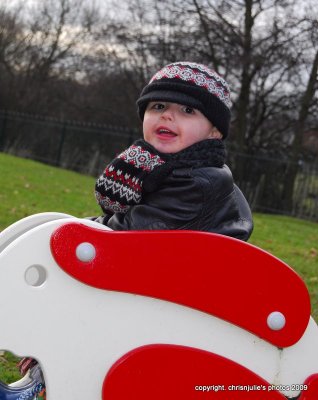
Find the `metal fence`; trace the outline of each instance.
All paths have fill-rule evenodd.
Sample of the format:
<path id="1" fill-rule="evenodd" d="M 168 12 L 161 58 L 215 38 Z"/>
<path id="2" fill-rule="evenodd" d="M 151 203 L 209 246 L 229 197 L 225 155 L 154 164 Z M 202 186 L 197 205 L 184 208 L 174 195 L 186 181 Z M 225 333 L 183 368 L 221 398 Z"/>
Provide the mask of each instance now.
<path id="1" fill-rule="evenodd" d="M 139 131 L 125 128 L 126 127 L 83 123 L 21 113 L 0 110 L 0 151 L 14 155 L 39 161 L 67 169 L 73 170 L 94 176 L 98 176 L 105 166 L 104 165 L 141 135 Z M 253 210 L 262 212 L 286 214 L 318 222 L 318 158 L 302 163 L 298 166 L 298 172 L 294 187 L 292 209 L 287 210 L 282 198 L 289 163 L 288 159 L 275 158 L 262 155 L 239 154 L 232 149 L 229 141 L 228 163 L 232 170 L 237 183 L 246 196 Z M 238 179 L 237 170 L 243 168 L 244 172 L 242 178 Z"/>
<path id="2" fill-rule="evenodd" d="M 232 170 L 235 178 L 238 165 L 243 166 L 244 172 L 242 179 L 236 178 L 236 182 L 247 198 L 251 206 L 252 210 L 262 212 L 289 215 L 318 222 L 318 157 L 309 161 L 301 161 L 297 166 L 297 174 L 293 188 L 292 201 L 292 207 L 288 208 L 283 196 L 285 187 L 288 182 L 288 174 L 291 164 L 290 160 L 281 158 L 275 158 L 268 156 L 254 156 L 232 152 L 229 155 L 229 159 L 228 163 Z"/>
<path id="3" fill-rule="evenodd" d="M 85 174 L 96 175 L 104 165 L 108 161 L 124 148 L 128 146 L 140 135 L 137 130 L 129 129 L 124 127 L 64 120 L 36 115 L 0 110 L 0 151 L 10 154 L 39 161 L 56 166 L 77 171 Z"/>

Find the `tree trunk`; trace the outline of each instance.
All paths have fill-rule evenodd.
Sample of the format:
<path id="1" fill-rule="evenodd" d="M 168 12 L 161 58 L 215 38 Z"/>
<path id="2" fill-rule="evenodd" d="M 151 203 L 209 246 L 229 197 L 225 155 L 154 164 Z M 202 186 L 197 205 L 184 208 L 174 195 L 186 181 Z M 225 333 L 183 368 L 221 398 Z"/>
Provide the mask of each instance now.
<path id="1" fill-rule="evenodd" d="M 305 123 L 309 113 L 310 104 L 314 96 L 317 82 L 318 62 L 318 51 L 317 51 L 313 62 L 311 71 L 306 90 L 301 101 L 298 121 L 295 125 L 294 138 L 291 148 L 291 153 L 290 162 L 287 169 L 286 177 L 286 181 L 282 195 L 282 199 L 284 203 L 287 212 L 292 212 L 293 206 L 293 193 L 299 168 L 299 164 L 302 147 L 304 131 L 305 131 Z"/>
<path id="2" fill-rule="evenodd" d="M 250 74 L 252 50 L 252 29 L 254 22 L 252 14 L 252 10 L 253 0 L 245 0 L 245 18 L 244 31 L 242 55 L 242 62 L 241 85 L 240 91 L 237 103 L 237 110 L 235 132 L 235 136 L 238 152 L 244 154 L 247 152 L 246 145 L 246 134 L 248 123 L 248 112 L 250 97 L 250 91 L 251 81 Z M 239 162 L 236 169 L 236 173 L 238 181 L 242 180 L 244 176 L 244 163 Z"/>

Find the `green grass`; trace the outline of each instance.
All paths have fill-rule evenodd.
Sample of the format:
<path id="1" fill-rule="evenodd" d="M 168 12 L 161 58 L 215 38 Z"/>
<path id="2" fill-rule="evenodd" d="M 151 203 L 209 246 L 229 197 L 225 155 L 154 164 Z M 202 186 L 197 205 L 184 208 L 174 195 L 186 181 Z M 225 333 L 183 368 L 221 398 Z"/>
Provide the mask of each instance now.
<path id="1" fill-rule="evenodd" d="M 49 211 L 58 211 L 81 217 L 101 214 L 95 202 L 93 193 L 95 179 L 72 172 L 52 167 L 36 162 L 14 157 L 0 153 L 0 230 L 24 217 L 35 213 Z M 250 242 L 277 256 L 297 271 L 306 283 L 311 297 L 313 318 L 318 322 L 318 224 L 284 216 L 255 214 L 254 218 L 255 226 Z M 18 374 L 15 367 L 16 359 L 10 355 L 0 359 L 0 379 L 8 382 L 17 379 Z"/>
<path id="2" fill-rule="evenodd" d="M 317 322 L 318 320 L 318 224 L 294 218 L 284 216 L 272 215 L 254 214 L 255 229 L 249 242 L 269 252 L 284 261 L 298 273 L 306 283 L 311 298 L 312 310 L 312 315 Z"/>
<path id="3" fill-rule="evenodd" d="M 16 366 L 19 360 L 20 359 L 11 353 L 7 352 L 4 353 L 6 354 L 0 355 L 0 378 L 3 382 L 8 383 L 14 382 L 20 379 L 21 377 L 18 370 Z"/>
<path id="4" fill-rule="evenodd" d="M 0 231 L 20 218 L 40 212 L 51 211 L 68 213 L 79 217 L 95 215 L 99 215 L 100 211 L 94 200 L 94 178 L 85 176 L 69 171 L 52 167 L 36 162 L 14 157 L 0 153 Z"/>

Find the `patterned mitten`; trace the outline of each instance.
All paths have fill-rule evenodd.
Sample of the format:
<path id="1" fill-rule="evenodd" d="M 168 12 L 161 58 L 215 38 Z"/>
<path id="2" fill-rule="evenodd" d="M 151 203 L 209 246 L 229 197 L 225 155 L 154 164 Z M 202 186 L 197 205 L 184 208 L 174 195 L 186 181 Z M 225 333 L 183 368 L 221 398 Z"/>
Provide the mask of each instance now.
<path id="1" fill-rule="evenodd" d="M 142 140 L 137 140 L 134 144 L 117 156 L 106 168 L 104 172 L 99 178 L 96 183 L 95 190 L 95 195 L 98 203 L 106 214 L 112 214 L 118 212 L 123 213 L 127 212 L 129 206 L 140 203 L 142 196 L 143 182 L 155 169 L 164 168 L 166 162 L 163 155 L 159 153 L 151 146 Z"/>

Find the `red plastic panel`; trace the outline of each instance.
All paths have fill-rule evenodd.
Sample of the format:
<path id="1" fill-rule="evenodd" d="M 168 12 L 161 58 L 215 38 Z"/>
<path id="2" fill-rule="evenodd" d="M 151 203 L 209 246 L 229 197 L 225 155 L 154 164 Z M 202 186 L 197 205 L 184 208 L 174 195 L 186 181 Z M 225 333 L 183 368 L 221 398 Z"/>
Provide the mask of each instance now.
<path id="1" fill-rule="evenodd" d="M 187 400 L 206 398 L 214 398 L 220 400 L 238 399 L 271 400 L 285 400 L 284 396 L 273 388 L 263 379 L 239 364 L 218 355 L 194 348 L 172 345 L 148 345 L 133 350 L 125 355 L 116 362 L 109 371 L 104 382 L 102 394 L 102 400 L 174 400 L 178 399 Z"/>
<path id="2" fill-rule="evenodd" d="M 311 376 L 304 382 L 304 385 L 300 385 L 301 387 L 302 393 L 298 400 L 317 400 L 318 398 L 318 374 L 315 374 Z"/>
<path id="3" fill-rule="evenodd" d="M 279 347 L 286 347 L 294 344 L 301 338 L 307 326 L 310 315 L 310 302 L 308 292 L 303 282 L 293 270 L 277 258 L 251 245 L 235 239 L 210 233 L 185 231 L 132 231 L 118 232 L 95 229 L 79 223 L 66 223 L 56 230 L 51 237 L 51 251 L 58 265 L 76 279 L 84 283 L 98 288 L 125 292 L 158 298 L 188 306 L 219 317 L 247 330 Z M 76 255 L 76 247 L 83 242 L 90 242 L 96 248 L 96 257 L 90 262 L 81 262 Z M 280 330 L 271 330 L 266 323 L 269 313 L 280 311 L 286 318 L 286 325 Z"/>

